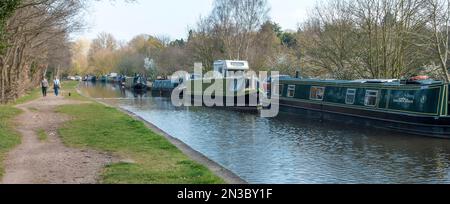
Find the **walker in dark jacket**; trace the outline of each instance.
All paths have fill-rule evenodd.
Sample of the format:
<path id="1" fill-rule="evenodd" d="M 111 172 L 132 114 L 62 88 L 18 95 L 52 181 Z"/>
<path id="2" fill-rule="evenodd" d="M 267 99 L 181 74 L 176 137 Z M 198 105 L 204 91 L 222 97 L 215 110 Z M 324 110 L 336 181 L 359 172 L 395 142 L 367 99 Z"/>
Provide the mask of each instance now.
<path id="1" fill-rule="evenodd" d="M 49 84 L 47 80 L 45 79 L 44 79 L 41 81 L 42 93 L 45 98 L 47 95 L 47 90 L 49 86 Z"/>

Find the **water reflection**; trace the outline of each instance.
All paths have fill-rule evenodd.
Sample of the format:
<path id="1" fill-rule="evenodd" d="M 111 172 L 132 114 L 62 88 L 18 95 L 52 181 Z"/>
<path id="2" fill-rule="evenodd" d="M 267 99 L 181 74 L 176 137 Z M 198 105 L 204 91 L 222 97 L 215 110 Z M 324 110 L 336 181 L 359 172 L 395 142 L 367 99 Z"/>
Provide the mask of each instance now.
<path id="1" fill-rule="evenodd" d="M 250 183 L 450 183 L 450 141 L 405 135 L 368 128 L 357 127 L 337 122 L 321 122 L 311 117 L 316 113 L 307 113 L 311 116 L 303 116 L 283 114 L 276 118 L 261 118 L 256 115 L 231 111 L 198 107 L 184 107 L 180 108 L 172 106 L 170 100 L 165 98 L 153 98 L 145 94 L 137 95 L 112 85 L 98 85 L 86 84 L 81 90 L 86 94 L 95 98 L 102 98 L 106 102 L 116 105 L 133 112 L 186 143 L 198 151 L 231 170 Z"/>

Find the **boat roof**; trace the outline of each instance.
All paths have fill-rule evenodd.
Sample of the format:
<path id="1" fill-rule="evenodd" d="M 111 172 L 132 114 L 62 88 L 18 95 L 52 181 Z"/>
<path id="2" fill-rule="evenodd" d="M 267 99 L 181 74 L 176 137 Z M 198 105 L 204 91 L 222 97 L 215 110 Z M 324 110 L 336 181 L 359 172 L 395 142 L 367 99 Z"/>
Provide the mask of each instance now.
<path id="1" fill-rule="evenodd" d="M 371 85 L 392 86 L 423 86 L 438 85 L 442 85 L 445 83 L 441 81 L 430 80 L 412 81 L 404 81 L 396 79 L 371 79 L 349 80 L 331 80 L 311 79 L 289 78 L 286 79 L 280 79 L 281 82 L 292 82 L 305 83 L 318 84 L 316 83 L 323 84 L 328 84 L 343 85 L 348 84 L 355 85 L 359 84 L 360 85 Z"/>
<path id="2" fill-rule="evenodd" d="M 224 70 L 250 70 L 248 61 L 234 60 L 218 60 L 214 62 L 214 67 L 219 66 L 224 66 L 222 67 L 226 69 Z"/>

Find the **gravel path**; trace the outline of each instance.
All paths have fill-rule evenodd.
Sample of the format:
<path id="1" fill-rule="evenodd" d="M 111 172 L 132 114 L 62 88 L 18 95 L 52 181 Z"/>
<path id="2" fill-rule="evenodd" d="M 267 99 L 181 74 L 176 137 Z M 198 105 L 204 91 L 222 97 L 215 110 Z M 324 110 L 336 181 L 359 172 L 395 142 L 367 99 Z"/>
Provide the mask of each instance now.
<path id="1" fill-rule="evenodd" d="M 61 105 L 72 104 L 79 104 L 84 102 L 73 101 L 51 95 L 46 98 L 41 98 L 28 103 L 16 106 L 24 112 L 15 119 L 16 129 L 22 136 L 22 144 L 9 153 L 5 162 L 5 172 L 2 183 L 7 184 L 90 184 L 97 183 L 100 174 L 104 166 L 113 162 L 114 158 L 106 154 L 90 150 L 83 150 L 66 147 L 61 141 L 57 132 L 58 127 L 70 119 L 65 115 L 55 112 L 55 108 Z M 44 141 L 39 141 L 37 132 L 44 129 L 48 136 L 48 139 Z"/>

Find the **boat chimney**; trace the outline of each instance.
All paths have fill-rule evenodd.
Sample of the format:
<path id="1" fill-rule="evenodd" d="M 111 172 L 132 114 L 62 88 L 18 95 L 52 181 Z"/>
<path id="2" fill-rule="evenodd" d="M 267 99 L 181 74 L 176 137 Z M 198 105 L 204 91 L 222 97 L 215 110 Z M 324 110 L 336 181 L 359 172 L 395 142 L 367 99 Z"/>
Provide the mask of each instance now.
<path id="1" fill-rule="evenodd" d="M 295 78 L 301 79 L 299 78 L 301 78 L 301 73 L 300 69 L 297 69 L 295 73 Z"/>

